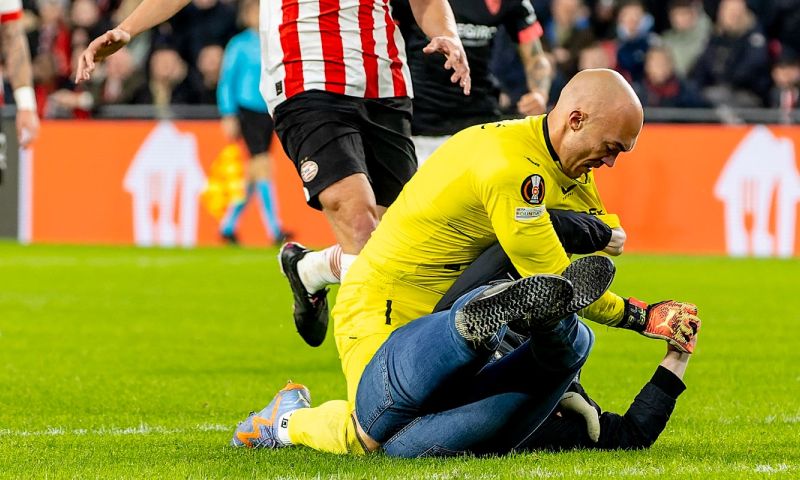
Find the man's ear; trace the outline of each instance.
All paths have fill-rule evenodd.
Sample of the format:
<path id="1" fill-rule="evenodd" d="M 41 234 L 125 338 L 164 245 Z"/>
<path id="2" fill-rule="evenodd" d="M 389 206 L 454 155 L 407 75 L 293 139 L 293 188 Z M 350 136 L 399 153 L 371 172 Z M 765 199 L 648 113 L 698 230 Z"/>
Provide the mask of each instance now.
<path id="1" fill-rule="evenodd" d="M 570 113 L 569 118 L 569 122 L 570 128 L 574 131 L 580 130 L 584 126 L 587 116 L 585 113 L 578 110 L 575 110 Z"/>

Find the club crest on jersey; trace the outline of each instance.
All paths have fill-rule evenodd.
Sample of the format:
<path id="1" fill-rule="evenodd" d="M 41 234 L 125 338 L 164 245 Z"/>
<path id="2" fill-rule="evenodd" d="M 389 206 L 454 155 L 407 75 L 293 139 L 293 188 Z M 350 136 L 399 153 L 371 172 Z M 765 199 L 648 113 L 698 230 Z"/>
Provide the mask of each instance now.
<path id="1" fill-rule="evenodd" d="M 311 182 L 316 176 L 318 172 L 319 168 L 317 163 L 308 159 L 307 157 L 301 161 L 300 168 L 300 175 L 302 179 L 305 183 Z"/>
<path id="2" fill-rule="evenodd" d="M 545 183 L 542 177 L 537 174 L 528 176 L 522 183 L 521 194 L 524 201 L 532 205 L 539 205 L 543 203 L 545 196 Z"/>

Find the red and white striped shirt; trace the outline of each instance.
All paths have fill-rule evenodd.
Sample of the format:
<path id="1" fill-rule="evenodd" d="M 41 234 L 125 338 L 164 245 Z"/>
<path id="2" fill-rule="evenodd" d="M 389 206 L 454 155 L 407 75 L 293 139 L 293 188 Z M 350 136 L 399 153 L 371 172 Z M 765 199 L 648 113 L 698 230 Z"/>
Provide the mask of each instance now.
<path id="1" fill-rule="evenodd" d="M 412 97 L 411 77 L 406 62 L 404 41 L 391 15 L 389 0 L 261 0 L 261 42 L 262 68 L 261 91 L 271 110 L 283 101 L 299 93 L 310 90 L 321 90 L 344 95 L 365 98 Z"/>
<path id="2" fill-rule="evenodd" d="M 11 21 L 20 19 L 22 16 L 22 5 L 21 0 L 0 0 L 0 23 L 5 23 Z"/>

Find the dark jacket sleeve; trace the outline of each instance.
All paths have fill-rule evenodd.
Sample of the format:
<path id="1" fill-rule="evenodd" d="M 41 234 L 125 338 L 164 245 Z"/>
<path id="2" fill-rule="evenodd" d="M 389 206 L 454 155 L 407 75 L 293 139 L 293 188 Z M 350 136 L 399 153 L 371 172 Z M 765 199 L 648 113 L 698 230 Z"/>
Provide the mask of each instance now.
<path id="1" fill-rule="evenodd" d="M 574 254 L 587 254 L 602 251 L 608 244 L 611 239 L 612 233 L 611 228 L 596 217 L 588 214 L 566 210 L 548 209 L 554 229 L 566 252 Z"/>
<path id="2" fill-rule="evenodd" d="M 609 450 L 614 449 L 641 449 L 650 447 L 663 431 L 674 409 L 677 398 L 685 388 L 681 380 L 665 368 L 659 367 L 653 377 L 643 388 L 624 415 L 608 412 L 600 413 L 601 434 L 597 444 L 588 437 L 585 419 L 574 412 L 557 410 L 518 448 L 521 450 L 564 450 L 580 448 Z"/>

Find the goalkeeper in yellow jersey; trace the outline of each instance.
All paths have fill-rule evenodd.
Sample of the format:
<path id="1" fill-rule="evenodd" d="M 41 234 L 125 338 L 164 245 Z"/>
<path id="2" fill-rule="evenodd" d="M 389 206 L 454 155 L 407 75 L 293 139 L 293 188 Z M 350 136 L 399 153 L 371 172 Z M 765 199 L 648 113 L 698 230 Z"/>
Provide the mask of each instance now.
<path id="1" fill-rule="evenodd" d="M 427 431 L 459 435 L 460 418 L 466 413 L 486 428 L 469 430 L 477 443 L 501 435 L 510 446 L 521 441 L 545 419 L 587 358 L 594 336 L 574 313 L 601 324 L 631 329 L 652 337 L 666 339 L 675 348 L 690 353 L 699 324 L 694 305 L 668 301 L 655 307 L 605 291 L 614 275 L 605 258 L 595 256 L 572 267 L 553 227 L 548 209 L 564 209 L 596 215 L 612 228 L 619 228 L 619 220 L 606 212 L 592 177 L 592 169 L 614 164 L 619 154 L 633 149 L 643 124 L 642 108 L 631 88 L 619 74 L 609 70 L 587 70 L 576 75 L 566 86 L 550 115 L 476 126 L 460 132 L 438 149 L 405 187 L 357 259 L 341 287 L 333 313 L 335 338 L 347 384 L 348 399 L 310 407 L 307 389 L 294 383 L 280 392 L 268 407 L 244 420 L 234 433 L 233 445 L 272 447 L 302 445 L 334 453 L 362 453 L 388 443 L 398 432 L 421 420 Z M 499 243 L 522 280 L 489 287 L 482 286 L 462 296 L 449 310 L 429 314 L 464 270 L 494 243 Z M 497 363 L 492 378 L 476 380 L 502 338 L 510 321 L 532 339 Z M 460 446 L 460 450 L 481 451 L 477 448 Z M 447 391 L 465 393 L 449 397 Z"/>

